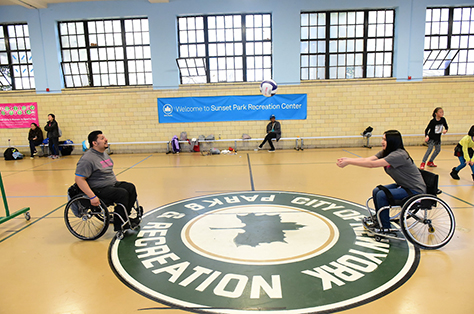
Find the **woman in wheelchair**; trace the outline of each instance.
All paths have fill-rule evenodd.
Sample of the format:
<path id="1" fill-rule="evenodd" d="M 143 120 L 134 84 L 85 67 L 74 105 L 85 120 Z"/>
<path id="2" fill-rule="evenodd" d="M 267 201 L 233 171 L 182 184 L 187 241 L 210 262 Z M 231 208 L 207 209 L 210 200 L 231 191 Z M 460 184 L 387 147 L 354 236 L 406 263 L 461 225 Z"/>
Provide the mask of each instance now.
<path id="1" fill-rule="evenodd" d="M 394 205 L 393 202 L 415 194 L 421 194 L 426 193 L 427 187 L 419 170 L 406 150 L 405 150 L 400 132 L 396 130 L 387 130 L 382 137 L 382 150 L 373 156 L 365 158 L 350 158 L 342 157 L 337 160 L 337 166 L 343 168 L 348 165 L 352 165 L 369 168 L 384 167 L 385 171 L 396 183 L 377 187 L 373 191 L 373 199 L 376 211 L 382 225 L 380 227 L 376 218 L 368 228 L 378 229 L 382 232 L 387 232 L 390 228 L 390 215 L 389 210 L 384 210 L 379 213 L 379 210 L 389 205 Z"/>

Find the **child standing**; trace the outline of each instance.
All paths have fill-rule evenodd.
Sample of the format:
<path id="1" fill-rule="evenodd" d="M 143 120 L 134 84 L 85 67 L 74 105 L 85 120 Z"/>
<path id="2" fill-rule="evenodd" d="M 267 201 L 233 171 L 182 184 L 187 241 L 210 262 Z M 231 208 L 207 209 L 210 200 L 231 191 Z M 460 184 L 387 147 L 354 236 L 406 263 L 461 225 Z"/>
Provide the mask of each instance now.
<path id="1" fill-rule="evenodd" d="M 446 134 L 448 127 L 446 120 L 444 117 L 444 111 L 440 106 L 434 109 L 432 116 L 433 118 L 429 123 L 425 130 L 425 141 L 428 145 L 428 148 L 422 160 L 420 167 L 420 169 L 424 169 L 426 161 L 430 155 L 434 146 L 435 150 L 431 156 L 427 164 L 428 167 L 438 167 L 434 164 L 434 160 L 439 153 L 441 149 L 441 134 Z"/>
<path id="2" fill-rule="evenodd" d="M 463 169 L 468 163 L 471 169 L 473 179 L 474 181 L 474 149 L 473 151 L 474 145 L 474 124 L 470 129 L 467 135 L 463 137 L 455 148 L 455 151 L 454 155 L 459 158 L 460 165 L 452 169 L 452 171 L 450 174 L 453 179 L 459 180 L 458 172 Z"/>

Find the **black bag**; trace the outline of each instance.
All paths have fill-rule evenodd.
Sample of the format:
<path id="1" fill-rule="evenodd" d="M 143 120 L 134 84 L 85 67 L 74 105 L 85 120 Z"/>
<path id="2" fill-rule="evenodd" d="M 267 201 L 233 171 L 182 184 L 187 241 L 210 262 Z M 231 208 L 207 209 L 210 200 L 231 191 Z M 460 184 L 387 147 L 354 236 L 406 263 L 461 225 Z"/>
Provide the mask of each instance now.
<path id="1" fill-rule="evenodd" d="M 69 199 L 75 198 L 74 197 L 77 195 L 83 193 L 81 189 L 80 189 L 76 183 L 75 183 L 69 187 L 68 190 L 68 194 L 67 192 Z"/>
<path id="2" fill-rule="evenodd" d="M 463 157 L 464 155 L 462 145 L 458 143 L 454 150 L 454 156 L 459 157 Z M 474 154 L 474 150 L 472 148 L 468 148 L 468 153 L 470 158 L 472 158 Z"/>
<path id="3" fill-rule="evenodd" d="M 458 143 L 455 148 L 454 151 L 454 156 L 458 157 L 463 156 L 462 146 Z"/>
<path id="4" fill-rule="evenodd" d="M 59 149 L 61 153 L 62 156 L 71 155 L 72 152 L 74 148 L 74 146 L 70 144 L 73 144 L 74 143 L 70 140 L 65 140 L 67 141 L 59 141 Z"/>
<path id="5" fill-rule="evenodd" d="M 23 157 L 23 155 L 17 149 L 13 147 L 8 147 L 4 152 L 4 159 L 7 160 L 13 160 L 22 159 Z"/>

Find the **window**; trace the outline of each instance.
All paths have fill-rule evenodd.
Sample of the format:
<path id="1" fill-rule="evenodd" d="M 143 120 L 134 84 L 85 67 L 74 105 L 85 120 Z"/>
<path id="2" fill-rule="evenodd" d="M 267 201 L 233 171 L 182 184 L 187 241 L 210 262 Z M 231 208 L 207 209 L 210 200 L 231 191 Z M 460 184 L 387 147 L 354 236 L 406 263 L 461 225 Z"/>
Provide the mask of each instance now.
<path id="1" fill-rule="evenodd" d="M 128 19 L 79 21 L 59 22 L 59 30 L 62 58 L 61 63 L 66 87 L 107 86 L 152 85 L 151 58 L 148 21 L 145 17 Z"/>
<path id="2" fill-rule="evenodd" d="M 394 10 L 363 10 L 359 11 L 301 13 L 301 29 L 300 80 L 326 79 L 342 79 L 384 77 L 392 77 L 394 28 Z"/>
<path id="3" fill-rule="evenodd" d="M 428 8 L 426 12 L 424 60 L 423 71 L 424 76 L 463 75 L 474 75 L 474 7 L 459 7 L 457 8 Z"/>
<path id="4" fill-rule="evenodd" d="M 181 84 L 228 82 L 253 82 L 272 77 L 272 27 L 270 14 L 239 14 L 237 15 L 202 16 L 178 17 L 178 31 L 179 53 L 178 63 L 180 70 Z M 195 75 L 193 64 L 197 64 L 198 69 L 205 69 L 205 75 Z M 203 57 L 205 65 L 201 66 Z"/>
<path id="5" fill-rule="evenodd" d="M 32 60 L 29 37 L 28 25 L 26 24 L 0 25 L 0 90 L 13 90 L 34 89 L 35 87 L 34 74 Z"/>

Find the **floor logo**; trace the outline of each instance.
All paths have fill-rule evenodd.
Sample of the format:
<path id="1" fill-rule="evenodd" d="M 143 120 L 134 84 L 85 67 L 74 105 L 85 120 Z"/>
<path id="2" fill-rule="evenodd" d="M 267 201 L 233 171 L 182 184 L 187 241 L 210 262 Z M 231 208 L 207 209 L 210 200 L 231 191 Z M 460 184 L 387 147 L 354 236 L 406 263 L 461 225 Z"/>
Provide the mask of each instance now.
<path id="1" fill-rule="evenodd" d="M 393 290 L 408 280 L 418 265 L 419 251 L 405 241 L 394 241 L 390 243 L 377 242 L 366 234 L 360 222 L 365 213 L 365 208 L 357 204 L 325 196 L 290 192 L 258 191 L 219 194 L 188 199 L 155 209 L 145 215 L 140 231 L 121 240 L 112 240 L 109 255 L 111 266 L 122 281 L 138 292 L 163 304 L 193 311 L 216 313 L 256 312 L 287 313 L 332 312 L 356 306 L 378 298 Z"/>

